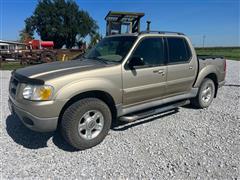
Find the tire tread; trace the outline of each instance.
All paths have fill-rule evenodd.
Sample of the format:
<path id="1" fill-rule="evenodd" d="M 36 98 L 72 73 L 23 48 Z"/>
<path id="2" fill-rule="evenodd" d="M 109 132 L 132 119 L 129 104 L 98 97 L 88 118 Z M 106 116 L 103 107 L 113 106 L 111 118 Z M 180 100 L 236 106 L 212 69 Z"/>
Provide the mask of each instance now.
<path id="1" fill-rule="evenodd" d="M 84 144 L 80 144 L 82 143 L 76 141 L 76 137 L 79 137 L 78 133 L 74 131 L 74 127 L 76 126 L 76 117 L 78 112 L 87 107 L 97 107 L 101 106 L 105 110 L 108 115 L 107 119 L 108 118 L 111 117 L 111 112 L 109 108 L 104 102 L 99 99 L 95 98 L 86 98 L 78 101 L 69 106 L 65 111 L 62 117 L 61 126 L 61 133 L 63 137 L 67 142 L 73 146 L 78 149 L 86 149 L 96 145 L 101 142 L 97 141 L 99 143 L 90 142 L 88 145 Z M 108 123 L 107 131 L 110 129 L 111 121 L 109 126 L 109 124 Z M 107 135 L 107 132 L 101 132 L 104 133 L 103 138 Z"/>

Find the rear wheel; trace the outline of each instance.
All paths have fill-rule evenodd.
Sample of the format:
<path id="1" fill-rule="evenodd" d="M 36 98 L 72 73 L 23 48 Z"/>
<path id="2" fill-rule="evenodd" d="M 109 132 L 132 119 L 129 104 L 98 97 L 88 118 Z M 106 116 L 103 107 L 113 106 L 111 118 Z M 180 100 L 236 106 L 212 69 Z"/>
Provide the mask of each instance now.
<path id="1" fill-rule="evenodd" d="M 191 101 L 194 106 L 198 108 L 205 108 L 209 106 L 213 100 L 215 91 L 215 85 L 213 81 L 214 80 L 208 79 L 210 78 L 205 78 L 202 83 L 199 89 L 199 91 L 196 97 Z"/>
<path id="2" fill-rule="evenodd" d="M 61 130 L 62 134 L 66 141 L 74 147 L 81 150 L 93 147 L 103 141 L 103 140 L 108 133 L 110 128 L 112 119 L 111 112 L 108 106 L 102 101 L 98 99 L 94 98 L 86 98 L 76 102 L 67 108 L 63 115 L 61 123 Z"/>

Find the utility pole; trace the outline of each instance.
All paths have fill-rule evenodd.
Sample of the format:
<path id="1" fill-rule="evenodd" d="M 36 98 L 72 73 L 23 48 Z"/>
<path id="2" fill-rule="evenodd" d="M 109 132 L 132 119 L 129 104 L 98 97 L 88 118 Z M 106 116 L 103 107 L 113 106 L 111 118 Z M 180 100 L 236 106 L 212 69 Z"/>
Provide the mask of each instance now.
<path id="1" fill-rule="evenodd" d="M 207 36 L 203 35 L 203 49 L 205 46 L 205 41 L 206 37 Z"/>

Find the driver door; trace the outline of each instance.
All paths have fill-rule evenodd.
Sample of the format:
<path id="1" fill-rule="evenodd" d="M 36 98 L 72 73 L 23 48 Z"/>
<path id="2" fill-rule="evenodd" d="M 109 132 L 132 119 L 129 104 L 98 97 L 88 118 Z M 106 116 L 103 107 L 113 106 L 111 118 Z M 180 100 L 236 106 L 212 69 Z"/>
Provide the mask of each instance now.
<path id="1" fill-rule="evenodd" d="M 149 37 L 141 39 L 128 61 L 125 65 L 123 71 L 123 106 L 129 106 L 163 98 L 166 94 L 166 76 L 167 72 L 166 60 L 166 56 L 164 52 L 164 42 L 163 38 L 159 37 Z M 136 57 L 142 60 L 144 64 L 135 66 L 133 68 L 129 67 L 129 62 Z"/>

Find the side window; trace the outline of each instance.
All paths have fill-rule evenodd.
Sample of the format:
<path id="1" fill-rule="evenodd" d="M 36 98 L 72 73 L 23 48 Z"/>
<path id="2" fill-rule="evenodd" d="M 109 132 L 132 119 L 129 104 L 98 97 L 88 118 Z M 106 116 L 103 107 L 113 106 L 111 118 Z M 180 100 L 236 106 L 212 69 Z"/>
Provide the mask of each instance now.
<path id="1" fill-rule="evenodd" d="M 191 52 L 187 43 L 185 39 L 181 38 L 169 37 L 167 39 L 168 44 L 169 58 L 169 63 L 177 63 L 186 62 L 190 59 L 191 55 Z"/>
<path id="2" fill-rule="evenodd" d="M 133 57 L 137 57 L 142 58 L 146 66 L 147 65 L 159 65 L 164 64 L 165 59 L 164 50 L 164 46 L 162 38 L 158 38 L 154 37 L 155 38 L 147 38 L 142 40 L 134 52 L 132 56 Z"/>

